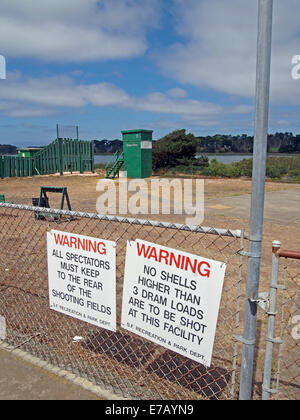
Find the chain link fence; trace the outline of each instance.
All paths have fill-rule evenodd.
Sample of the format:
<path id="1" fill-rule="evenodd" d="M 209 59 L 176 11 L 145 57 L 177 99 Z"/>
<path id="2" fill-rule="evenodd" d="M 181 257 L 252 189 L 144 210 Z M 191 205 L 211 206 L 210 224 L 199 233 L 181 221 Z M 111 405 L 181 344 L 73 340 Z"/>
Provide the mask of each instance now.
<path id="1" fill-rule="evenodd" d="M 133 399 L 168 399 L 172 400 L 203 399 L 237 399 L 238 390 L 240 343 L 237 339 L 241 326 L 240 319 L 241 298 L 243 291 L 243 263 L 244 231 L 236 231 L 106 216 L 0 203 L 0 316 L 4 317 L 7 325 L 6 342 L 62 369 L 67 370 L 119 395 Z M 144 339 L 121 328 L 121 313 L 124 266 L 127 240 L 136 240 L 137 238 L 227 263 L 227 268 L 217 328 L 211 368 L 207 368 L 196 362 Z M 46 232 L 55 229 L 117 242 L 117 332 L 108 331 L 49 309 Z M 76 335 L 84 338 L 79 342 L 72 340 Z"/>
<path id="2" fill-rule="evenodd" d="M 266 349 L 263 391 L 262 395 L 264 399 L 295 400 L 300 400 L 300 260 L 300 253 L 280 250 L 280 242 L 274 241 L 273 246 L 272 271 L 269 298 L 270 299 L 267 312 L 268 316 L 268 324 L 266 340 Z"/>

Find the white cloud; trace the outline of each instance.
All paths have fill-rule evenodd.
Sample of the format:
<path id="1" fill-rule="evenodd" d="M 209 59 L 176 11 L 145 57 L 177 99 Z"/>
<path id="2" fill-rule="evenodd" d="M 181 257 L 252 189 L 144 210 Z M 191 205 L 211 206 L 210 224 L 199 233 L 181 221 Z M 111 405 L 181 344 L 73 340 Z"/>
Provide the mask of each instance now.
<path id="1" fill-rule="evenodd" d="M 8 79 L 1 85 L 0 96 L 0 112 L 8 116 L 15 117 L 34 117 L 50 115 L 58 113 L 60 109 L 64 107 L 71 108 L 82 108 L 88 105 L 101 106 L 117 106 L 128 100 L 128 96 L 125 91 L 112 84 L 104 83 L 85 85 L 82 84 L 76 85 L 72 79 L 66 76 L 61 76 L 37 79 L 30 78 L 26 79 L 22 77 L 19 73 L 8 74 Z"/>
<path id="2" fill-rule="evenodd" d="M 86 84 L 76 84 L 73 79 L 67 76 L 59 76 L 37 79 L 24 77 L 17 72 L 8 75 L 6 82 L 2 84 L 0 92 L 0 111 L 5 115 L 14 117 L 41 116 L 51 115 L 63 108 L 83 108 L 89 105 L 97 107 L 116 107 L 138 111 L 174 115 L 179 116 L 185 120 L 203 122 L 206 126 L 212 117 L 214 120 L 217 116 L 229 114 L 245 114 L 252 111 L 252 107 L 245 105 L 226 107 L 213 103 L 188 98 L 186 92 L 181 89 L 171 89 L 166 93 L 156 92 L 140 97 L 132 97 L 126 91 L 115 85 L 110 83 Z"/>
<path id="3" fill-rule="evenodd" d="M 133 108 L 137 110 L 144 111 L 164 113 L 170 114 L 185 115 L 208 115 L 217 114 L 222 112 L 222 107 L 217 104 L 201 101 L 190 99 L 185 99 L 171 98 L 167 95 L 159 92 L 155 92 L 145 96 L 141 98 L 132 98 L 125 102 L 124 106 Z"/>
<path id="4" fill-rule="evenodd" d="M 138 0 L 70 0 L 1 0 L 0 29 L 0 50 L 5 56 L 18 58 L 31 57 L 39 59 L 51 60 L 72 61 L 102 60 L 133 57 L 143 54 L 147 48 L 146 35 L 147 29 L 157 24 L 158 18 L 158 0 L 146 0 L 142 2 Z"/>
<path id="5" fill-rule="evenodd" d="M 290 123 L 286 120 L 278 120 L 277 123 L 279 126 L 288 126 L 289 124 Z"/>
<path id="6" fill-rule="evenodd" d="M 33 118 L 38 117 L 44 117 L 53 115 L 57 114 L 57 111 L 48 109 L 38 108 L 25 107 L 23 108 L 18 105 L 15 105 L 17 106 L 5 110 L 5 115 L 9 117 L 18 118 L 25 118 L 29 117 Z"/>
<path id="7" fill-rule="evenodd" d="M 180 88 L 173 88 L 166 92 L 167 95 L 171 97 L 180 98 L 186 98 L 188 96 L 186 91 L 184 89 Z"/>
<path id="8" fill-rule="evenodd" d="M 36 79 L 31 78 L 14 81 L 14 78 L 11 82 L 9 76 L 7 82 L 2 84 L 0 92 L 0 99 L 15 100 L 41 104 L 49 106 L 66 107 L 82 107 L 91 104 L 98 106 L 103 106 L 118 105 L 128 98 L 127 94 L 121 89 L 110 83 L 103 83 L 86 85 L 80 84 L 76 85 L 70 77 L 64 76 L 55 76 L 55 77 Z"/>
<path id="9" fill-rule="evenodd" d="M 159 64 L 166 75 L 172 77 L 180 82 L 203 88 L 209 88 L 219 92 L 246 98 L 253 98 L 255 93 L 256 48 L 257 26 L 257 1 L 241 0 L 174 0 L 174 6 L 173 10 L 179 35 L 183 37 L 182 42 L 173 45 L 159 57 Z M 300 105 L 300 84 L 291 78 L 291 59 L 293 55 L 300 53 L 300 37 L 299 26 L 300 4 L 299 0 L 274 0 L 274 7 L 271 92 L 272 103 Z"/>
<path id="10" fill-rule="evenodd" d="M 40 107 L 28 106 L 28 104 L 24 104 L 12 101 L 4 101 L 0 100 L 0 114 L 2 114 L 11 117 L 40 117 L 52 115 L 58 112 L 56 110 L 50 109 Z"/>

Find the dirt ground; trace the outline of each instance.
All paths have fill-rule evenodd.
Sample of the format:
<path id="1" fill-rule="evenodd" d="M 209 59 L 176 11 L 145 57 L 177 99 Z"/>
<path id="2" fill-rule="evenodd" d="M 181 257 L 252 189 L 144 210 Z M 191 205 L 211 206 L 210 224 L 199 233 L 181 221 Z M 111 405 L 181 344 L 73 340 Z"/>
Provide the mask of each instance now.
<path id="1" fill-rule="evenodd" d="M 19 204 L 32 205 L 32 197 L 39 197 L 40 186 L 63 186 L 67 187 L 72 207 L 72 210 L 95 213 L 97 199 L 101 193 L 96 190 L 98 181 L 104 178 L 104 172 L 100 170 L 96 174 L 55 176 L 39 176 L 28 178 L 12 178 L 0 180 L 0 194 L 5 194 L 6 200 Z M 235 209 L 223 204 L 223 198 L 244 196 L 248 201 L 251 193 L 251 180 L 245 179 L 204 179 L 205 210 L 204 219 L 202 225 L 230 229 L 239 229 L 244 228 L 248 233 L 249 227 L 250 203 L 246 202 L 242 217 L 240 212 L 235 213 Z M 293 219 L 289 225 L 288 202 L 280 214 L 280 209 L 276 208 L 276 219 L 266 218 L 264 225 L 263 240 L 263 268 L 270 265 L 272 240 L 280 240 L 285 249 L 300 250 L 300 223 L 294 223 Z M 266 182 L 266 193 L 279 191 L 290 191 L 292 196 L 300 193 L 300 184 L 291 184 Z M 185 223 L 185 215 L 151 215 L 141 214 L 133 217 L 146 218 L 181 223 Z M 49 193 L 51 207 L 60 208 L 61 195 Z M 115 183 L 118 192 L 118 179 Z M 171 207 L 175 204 L 173 199 Z M 268 200 L 268 194 L 265 199 Z"/>
<path id="2" fill-rule="evenodd" d="M 66 175 L 62 177 L 58 176 L 39 176 L 28 178 L 12 178 L 0 180 L 0 194 L 5 194 L 6 200 L 19 204 L 32 205 L 32 197 L 39 197 L 40 186 L 63 186 L 67 187 L 73 211 L 96 213 L 96 202 L 101 193 L 96 190 L 98 181 L 104 178 L 104 172 L 100 170 L 95 175 Z M 240 213 L 235 216 L 234 211 L 226 212 L 228 206 L 222 205 L 222 198 L 246 196 L 251 194 L 251 180 L 245 179 L 204 179 L 205 215 L 202 225 L 231 229 L 245 228 L 249 232 L 249 220 L 250 208 L 246 209 L 242 218 Z M 280 240 L 285 248 L 296 249 L 300 244 L 297 233 L 300 228 L 300 224 L 288 224 L 288 215 L 285 208 L 281 216 L 277 214 L 276 220 L 271 223 L 266 218 L 264 226 L 264 245 L 269 246 L 275 238 Z M 266 182 L 266 192 L 288 191 L 300 193 L 300 184 L 291 184 Z M 146 218 L 181 223 L 185 223 L 185 215 L 143 215 L 133 216 L 134 217 Z M 60 194 L 49 193 L 51 207 L 59 208 L 61 198 Z M 115 183 L 118 192 L 118 179 Z M 174 204 L 174 199 L 171 203 L 171 209 Z"/>
<path id="3" fill-rule="evenodd" d="M 71 175 L 67 174 L 62 177 L 58 175 L 53 175 L 39 176 L 24 178 L 12 178 L 0 179 L 0 194 L 5 194 L 8 201 L 13 201 L 18 204 L 31 204 L 32 197 L 39 197 L 40 186 L 63 186 L 67 187 L 71 199 L 73 210 L 95 212 L 96 210 L 96 200 L 100 193 L 96 191 L 97 182 L 105 177 L 103 170 L 98 170 L 96 174 L 87 174 L 83 175 L 75 174 Z M 245 194 L 251 194 L 251 180 L 247 179 L 204 179 L 205 186 L 204 188 L 205 200 L 217 198 L 237 196 Z M 266 182 L 266 192 L 300 188 L 300 184 L 288 184 L 282 183 Z M 59 201 L 52 196 L 51 204 Z M 118 185 L 118 180 L 116 180 L 116 185 Z"/>
<path id="4" fill-rule="evenodd" d="M 63 186 L 67 187 L 72 207 L 72 210 L 95 213 L 97 199 L 101 193 L 96 190 L 98 181 L 104 178 L 104 171 L 99 170 L 97 174 L 55 176 L 39 176 L 28 178 L 13 178 L 0 180 L 0 194 L 5 194 L 6 200 L 19 204 L 31 205 L 33 196 L 38 198 L 41 186 Z M 250 204 L 249 199 L 251 192 L 251 180 L 245 179 L 204 179 L 205 215 L 202 225 L 230 229 L 239 229 L 244 228 L 248 233 L 249 227 Z M 268 277 L 267 269 L 270 265 L 271 257 L 271 245 L 273 240 L 280 240 L 284 249 L 300 250 L 300 224 L 289 216 L 289 203 L 284 203 L 282 210 L 276 205 L 276 218 L 266 217 L 264 225 L 263 238 L 263 259 L 262 269 Z M 266 182 L 266 193 L 291 191 L 289 197 L 300 194 L 300 184 L 291 184 Z M 133 217 L 154 219 L 181 223 L 185 223 L 185 215 L 151 215 L 141 214 Z M 223 199 L 240 196 L 245 198 L 245 210 L 241 213 L 227 205 L 223 205 Z M 60 194 L 49 193 L 51 207 L 59 208 L 61 198 Z M 118 179 L 115 183 L 118 192 Z M 268 193 L 265 201 L 269 199 Z M 288 199 L 283 196 L 283 201 Z M 171 206 L 175 204 L 173 199 Z"/>
<path id="5" fill-rule="evenodd" d="M 260 291 L 268 291 L 269 285 L 271 263 L 271 246 L 273 240 L 280 240 L 284 249 L 300 250 L 300 214 L 297 218 L 297 213 L 300 196 L 300 184 L 290 184 L 266 182 L 266 207 L 263 237 L 263 251 L 261 267 L 261 282 Z M 100 172 L 94 175 L 83 175 L 49 176 L 26 178 L 0 179 L 0 194 L 5 194 L 6 200 L 19 204 L 31 205 L 33 196 L 38 198 L 41 186 L 62 186 L 67 187 L 73 211 L 96 213 L 96 201 L 100 194 L 96 189 L 98 181 L 104 177 L 104 173 Z M 244 229 L 249 232 L 251 181 L 246 179 L 231 180 L 223 179 L 205 179 L 204 184 L 205 206 L 205 216 L 202 225 L 227 229 Z M 142 214 L 135 217 L 168 221 L 172 222 L 185 223 L 185 215 L 148 215 Z M 258 336 L 257 348 L 263 339 L 265 326 L 267 318 L 262 316 L 258 320 L 259 338 Z M 61 198 L 59 194 L 49 194 L 51 208 L 59 208 Z M 258 359 L 260 366 L 256 376 L 256 382 L 261 383 L 263 350 Z M 298 262 L 294 261 L 290 263 L 293 269 L 300 271 Z M 115 184 L 118 190 L 119 181 L 115 180 Z M 174 205 L 174 198 L 171 204 Z"/>
<path id="6" fill-rule="evenodd" d="M 0 180 L 0 194 L 5 194 L 6 200 L 19 204 L 32 205 L 32 198 L 39 196 L 40 186 L 63 186 L 67 187 L 73 211 L 97 213 L 96 202 L 101 193 L 96 190 L 98 181 L 104 178 L 104 170 L 98 170 L 97 174 L 53 176 L 39 176 L 28 178 L 13 178 Z M 204 186 L 205 208 L 203 226 L 230 229 L 244 229 L 249 232 L 251 180 L 247 179 L 204 179 Z M 270 270 L 272 240 L 280 240 L 284 249 L 300 250 L 300 214 L 298 220 L 292 217 L 291 210 L 297 211 L 294 207 L 300 202 L 288 202 L 296 196 L 300 198 L 300 184 L 291 184 L 271 182 L 266 182 L 266 205 L 272 198 L 272 193 L 282 192 L 282 203 L 275 202 L 273 206 L 274 210 L 274 218 L 270 217 L 270 214 L 265 214 L 263 237 L 262 278 L 268 281 Z M 185 215 L 153 215 L 141 214 L 136 216 L 130 215 L 128 217 L 136 217 L 144 219 L 152 219 L 185 224 Z M 51 207 L 56 208 L 60 207 L 61 194 L 49 193 Z M 242 203 L 231 207 L 228 200 L 240 197 Z M 119 180 L 114 181 L 118 192 Z M 171 195 L 171 208 L 175 205 Z M 240 211 L 239 205 L 243 206 L 243 211 Z"/>

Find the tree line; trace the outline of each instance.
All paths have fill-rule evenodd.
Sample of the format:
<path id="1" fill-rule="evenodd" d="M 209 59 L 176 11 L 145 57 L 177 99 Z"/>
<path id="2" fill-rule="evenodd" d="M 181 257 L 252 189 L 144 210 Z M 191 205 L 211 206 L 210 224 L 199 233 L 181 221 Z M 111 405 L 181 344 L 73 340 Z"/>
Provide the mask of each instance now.
<path id="1" fill-rule="evenodd" d="M 195 157 L 204 150 L 208 153 L 215 153 L 217 149 L 205 149 L 211 142 L 206 143 L 199 139 L 190 134 L 186 134 L 185 130 L 179 130 L 171 133 L 157 141 L 153 145 L 153 169 L 155 173 L 173 176 L 180 174 L 192 174 L 202 176 L 235 178 L 252 176 L 252 159 L 244 159 L 241 161 L 228 164 L 221 163 L 216 159 L 209 160 L 207 156 L 203 155 Z M 298 182 L 300 181 L 300 155 L 283 157 L 268 157 L 267 164 L 266 176 L 272 179 L 283 179 Z M 268 149 L 275 153 L 274 143 L 280 152 L 289 153 L 295 153 L 300 152 L 300 136 L 293 136 L 293 141 L 290 136 L 281 135 L 270 135 Z M 233 136 L 227 136 L 227 139 L 214 136 L 216 145 L 224 147 L 231 147 L 234 141 L 228 143 L 228 137 L 233 141 Z M 242 138 L 244 146 L 248 144 L 250 149 L 239 149 L 240 154 L 242 152 L 253 153 L 249 145 L 253 145 L 253 138 L 245 136 Z M 227 149 L 222 151 L 232 152 L 237 150 Z"/>
<path id="2" fill-rule="evenodd" d="M 251 154 L 253 151 L 253 137 L 245 134 L 239 135 L 232 135 L 218 134 L 211 136 L 199 136 L 197 137 L 192 134 L 186 134 L 186 130 L 177 130 L 155 141 L 154 144 L 165 144 L 166 141 L 174 141 L 177 147 L 181 142 L 185 142 L 184 149 L 191 139 L 193 140 L 193 147 L 196 154 L 209 153 L 207 154 L 222 153 L 242 153 Z M 296 135 L 290 132 L 270 134 L 268 137 L 268 153 L 300 153 L 300 134 Z M 117 151 L 122 151 L 123 145 L 122 141 L 118 139 L 111 140 L 105 139 L 100 140 L 94 140 L 96 154 L 113 154 Z M 17 154 L 17 147 L 10 145 L 0 145 L 0 155 L 9 154 Z M 177 154 L 177 150 L 174 146 L 172 149 L 175 154 Z"/>
<path id="3" fill-rule="evenodd" d="M 159 139 L 154 143 L 164 141 L 167 139 L 172 139 L 178 146 L 178 142 L 190 142 L 185 139 L 191 139 L 192 137 L 195 144 L 195 153 L 199 154 L 204 153 L 245 153 L 249 154 L 253 153 L 253 147 L 254 137 L 245 134 L 239 135 L 232 135 L 218 134 L 211 136 L 199 136 L 197 137 L 192 134 L 186 134 L 186 130 L 176 130 Z M 300 153 L 300 134 L 295 135 L 291 132 L 284 132 L 286 133 L 277 132 L 277 133 L 268 135 L 268 153 Z M 102 153 L 113 154 L 117 151 L 122 151 L 123 146 L 122 141 L 117 139 L 113 140 L 103 139 L 105 140 L 94 140 L 95 144 L 95 153 Z M 175 153 L 177 151 L 173 148 Z"/>
<path id="4" fill-rule="evenodd" d="M 253 153 L 253 147 L 254 137 L 245 134 L 233 136 L 234 135 L 225 135 L 217 134 L 213 136 L 196 137 L 197 147 L 197 153 Z M 295 135 L 291 132 L 287 132 L 283 133 L 268 134 L 268 153 L 300 153 L 300 134 Z"/>

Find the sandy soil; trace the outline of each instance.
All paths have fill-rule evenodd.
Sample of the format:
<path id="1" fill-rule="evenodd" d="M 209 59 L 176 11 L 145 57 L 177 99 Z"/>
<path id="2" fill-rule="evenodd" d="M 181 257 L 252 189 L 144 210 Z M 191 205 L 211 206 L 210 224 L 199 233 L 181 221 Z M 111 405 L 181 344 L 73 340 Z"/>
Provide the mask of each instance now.
<path id="1" fill-rule="evenodd" d="M 5 194 L 6 200 L 19 204 L 31 205 L 33 196 L 38 198 L 41 186 L 63 186 L 67 187 L 73 211 L 96 212 L 96 201 L 100 194 L 96 189 L 98 181 L 104 177 L 104 172 L 100 170 L 95 175 L 45 176 L 38 176 L 30 178 L 22 178 L 0 179 L 0 194 Z M 268 277 L 271 256 L 271 245 L 273 240 L 280 240 L 285 249 L 300 249 L 300 224 L 287 224 L 288 214 L 284 213 L 281 218 L 277 216 L 277 221 L 271 223 L 267 219 L 264 224 L 263 245 L 263 262 L 262 269 Z M 251 193 L 251 181 L 243 179 L 205 179 L 204 184 L 205 204 L 208 205 L 207 200 L 225 197 L 232 197 Z M 248 233 L 249 229 L 249 211 L 245 213 L 245 217 L 241 218 L 234 215 L 234 210 L 228 212 L 224 211 L 212 212 L 206 207 L 203 225 L 229 229 L 239 229 L 244 228 Z M 300 185 L 296 184 L 290 184 L 266 182 L 266 192 L 291 190 L 291 193 L 300 191 Z M 185 215 L 147 215 L 143 214 L 136 217 L 182 223 L 185 223 Z M 61 195 L 50 193 L 49 195 L 51 207 L 60 208 Z M 118 180 L 116 180 L 116 186 L 118 192 Z M 171 207 L 175 204 L 173 200 Z"/>

